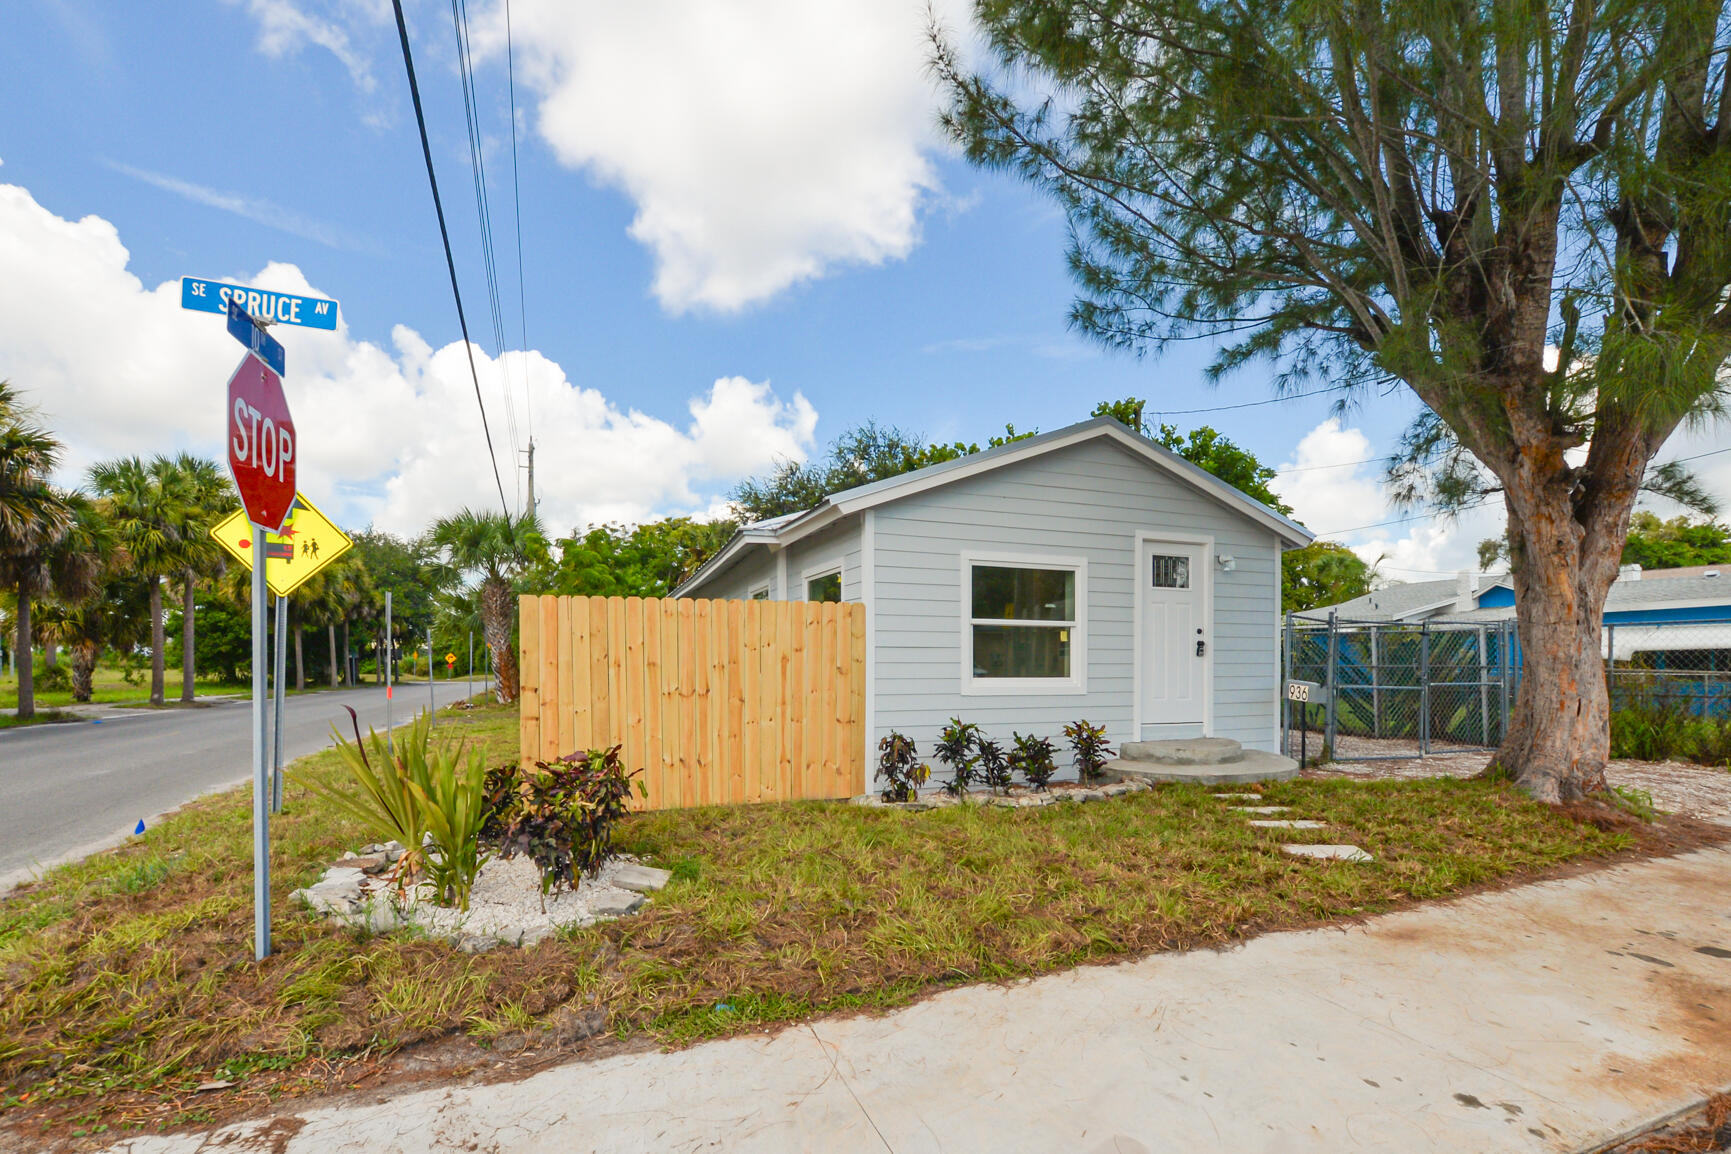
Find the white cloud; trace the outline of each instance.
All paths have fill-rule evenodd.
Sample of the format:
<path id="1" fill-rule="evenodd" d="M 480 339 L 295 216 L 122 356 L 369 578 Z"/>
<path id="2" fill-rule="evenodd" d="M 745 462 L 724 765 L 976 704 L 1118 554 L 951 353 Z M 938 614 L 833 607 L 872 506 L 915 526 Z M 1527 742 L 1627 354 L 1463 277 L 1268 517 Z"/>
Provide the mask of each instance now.
<path id="1" fill-rule="evenodd" d="M 324 16 L 309 14 L 304 5 L 291 0 L 227 0 L 232 4 L 244 3 L 246 10 L 259 24 L 259 49 L 268 56 L 279 59 L 309 45 L 325 49 L 338 59 L 349 72 L 356 86 L 364 92 L 370 92 L 376 85 L 367 54 L 355 45 L 345 24 L 358 15 L 376 23 L 391 11 L 388 2 L 382 6 L 376 2 L 343 4 L 340 9 Z"/>
<path id="2" fill-rule="evenodd" d="M 936 147 L 934 86 L 926 71 L 925 6 L 917 0 L 842 5 L 796 0 L 718 0 L 696 5 L 657 0 L 623 4 L 594 0 L 516 0 L 510 15 L 520 75 L 540 98 L 534 125 L 561 161 L 625 192 L 637 205 L 629 233 L 655 253 L 655 295 L 667 310 L 735 310 L 844 265 L 875 265 L 905 257 L 919 241 L 919 212 L 940 196 L 928 154 Z M 502 54 L 504 25 L 497 7 L 473 32 L 477 52 Z M 954 0 L 939 6 L 966 11 Z"/>
<path id="3" fill-rule="evenodd" d="M 68 447 L 63 479 L 75 480 L 92 461 L 113 455 L 191 450 L 217 456 L 222 452 L 224 385 L 240 354 L 218 318 L 180 309 L 177 282 L 147 288 L 127 269 L 128 253 L 112 224 L 97 216 L 67 221 L 39 205 L 23 187 L 0 184 L 0 344 L 0 378 L 13 380 Z M 301 437 L 299 486 L 343 521 L 411 532 L 462 505 L 491 509 L 498 500 L 461 342 L 435 349 L 406 325 L 393 330 L 391 349 L 353 338 L 344 324 L 333 334 L 279 327 L 290 370 L 286 386 Z M 690 402 L 684 420 L 671 421 L 620 408 L 595 389 L 574 387 L 559 366 L 536 352 L 506 354 L 503 365 L 475 351 L 508 497 L 516 490 L 499 398 L 501 371 L 531 391 L 537 438 L 537 493 L 545 520 L 558 533 L 600 519 L 634 520 L 665 512 L 707 511 L 739 477 L 768 468 L 777 458 L 803 458 L 812 443 L 817 413 L 800 394 L 785 402 L 765 383 L 723 377 Z M 230 278 L 282 291 L 326 296 L 293 265 L 273 263 L 256 274 Z"/>
<path id="4" fill-rule="evenodd" d="M 1378 564 L 1382 577 L 1390 582 L 1435 579 L 1463 569 L 1477 569 L 1477 542 L 1502 533 L 1503 511 L 1498 500 L 1450 519 L 1391 506 L 1382 483 L 1382 465 L 1369 440 L 1357 428 L 1344 428 L 1338 418 L 1329 418 L 1305 435 L 1270 487 L 1295 509 L 1294 516 L 1320 537 L 1344 542 L 1366 561 Z"/>
<path id="5" fill-rule="evenodd" d="M 792 0 L 710 0 L 699 5 L 667 0 L 515 0 L 510 10 L 512 44 L 527 122 L 562 163 L 628 195 L 637 210 L 628 232 L 655 256 L 654 294 L 665 309 L 732 312 L 840 268 L 905 259 L 919 242 L 922 213 L 965 213 L 976 201 L 941 190 L 930 157 L 944 146 L 936 134 L 937 91 L 929 73 L 926 0 L 839 4 Z M 259 22 L 259 49 L 278 57 L 314 44 L 335 54 L 366 92 L 375 87 L 366 44 L 381 53 L 392 10 L 384 0 L 227 0 L 243 6 Z M 506 37 L 504 4 L 477 1 L 468 12 L 474 58 L 502 85 Z M 454 69 L 455 54 L 435 4 L 415 32 L 417 53 Z M 969 26 L 966 0 L 934 0 L 940 19 L 951 31 Z"/>

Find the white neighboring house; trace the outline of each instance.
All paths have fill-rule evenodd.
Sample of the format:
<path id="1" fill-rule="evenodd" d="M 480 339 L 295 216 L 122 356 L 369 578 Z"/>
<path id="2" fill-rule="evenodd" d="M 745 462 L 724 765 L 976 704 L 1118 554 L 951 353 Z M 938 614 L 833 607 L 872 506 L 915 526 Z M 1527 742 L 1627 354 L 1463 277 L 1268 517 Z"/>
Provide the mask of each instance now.
<path id="1" fill-rule="evenodd" d="M 1281 552 L 1312 540 L 1305 528 L 1110 418 L 1104 417 L 829 496 L 813 509 L 749 524 L 672 595 L 676 597 L 847 600 L 866 605 L 868 755 L 892 729 L 913 738 L 925 760 L 948 718 L 970 720 L 1007 745 L 1013 730 L 1052 738 L 1067 764 L 1061 728 L 1081 718 L 1104 726 L 1112 742 L 1218 736 L 1264 752 L 1278 749 Z"/>

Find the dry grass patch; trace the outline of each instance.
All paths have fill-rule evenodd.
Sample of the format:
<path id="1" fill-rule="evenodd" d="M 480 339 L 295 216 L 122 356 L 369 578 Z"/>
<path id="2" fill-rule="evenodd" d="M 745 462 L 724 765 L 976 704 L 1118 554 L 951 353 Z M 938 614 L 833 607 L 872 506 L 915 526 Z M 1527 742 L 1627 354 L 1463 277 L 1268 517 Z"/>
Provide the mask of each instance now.
<path id="1" fill-rule="evenodd" d="M 915 813 L 820 802 L 638 814 L 625 823 L 621 847 L 673 870 L 675 879 L 642 914 L 520 950 L 467 955 L 426 939 L 357 936 L 287 906 L 287 894 L 357 842 L 358 832 L 314 808 L 305 786 L 290 787 L 288 814 L 275 824 L 276 954 L 260 966 L 250 960 L 250 853 L 248 800 L 239 793 L 204 800 L 123 849 L 58 872 L 43 884 L 0 903 L 0 1114 L 10 1122 L 79 1118 L 117 1126 L 189 1119 L 190 1091 L 209 1078 L 239 1082 L 253 1094 L 287 1094 L 345 1084 L 354 1062 L 434 1038 L 543 1039 L 539 1025 L 563 1007 L 605 1009 L 612 1034 L 679 1043 L 827 1012 L 892 1007 L 951 984 L 1013 978 L 1156 950 L 1225 944 L 1262 931 L 1364 914 L 1630 850 L 1661 849 L 1667 826 L 1605 831 L 1487 782 L 1451 780 L 1364 782 L 1329 780 L 1270 785 L 1266 799 L 1331 823 L 1322 831 L 1256 830 L 1201 788 L 1170 786 L 1112 801 L 1028 809 L 961 807 Z M 464 714 L 435 740 L 478 739 L 494 761 L 515 755 L 515 712 L 484 708 Z M 1280 841 L 1353 840 L 1377 856 L 1370 865 L 1291 861 L 1278 853 Z M 299 762 L 295 776 L 335 773 L 329 753 Z"/>

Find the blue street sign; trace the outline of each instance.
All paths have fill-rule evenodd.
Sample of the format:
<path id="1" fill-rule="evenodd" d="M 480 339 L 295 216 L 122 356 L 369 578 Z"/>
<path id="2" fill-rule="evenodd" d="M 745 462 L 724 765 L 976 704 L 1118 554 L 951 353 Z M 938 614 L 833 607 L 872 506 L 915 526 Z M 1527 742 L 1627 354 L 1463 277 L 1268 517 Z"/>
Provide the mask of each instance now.
<path id="1" fill-rule="evenodd" d="M 228 331 L 273 369 L 279 377 L 286 376 L 284 347 L 255 322 L 235 299 L 231 298 L 227 306 L 228 320 Z"/>
<path id="2" fill-rule="evenodd" d="M 336 329 L 339 305 L 335 300 L 306 297 L 187 277 L 182 278 L 182 308 L 222 314 L 226 312 L 229 301 L 233 298 L 252 317 L 273 323 L 283 323 L 328 330 Z"/>

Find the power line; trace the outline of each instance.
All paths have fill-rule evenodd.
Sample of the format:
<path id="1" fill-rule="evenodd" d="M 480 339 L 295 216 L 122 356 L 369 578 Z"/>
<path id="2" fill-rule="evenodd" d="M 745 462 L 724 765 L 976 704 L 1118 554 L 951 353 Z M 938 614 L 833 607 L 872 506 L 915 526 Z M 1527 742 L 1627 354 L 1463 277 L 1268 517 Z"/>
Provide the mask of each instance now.
<path id="1" fill-rule="evenodd" d="M 1152 416 L 1184 416 L 1238 410 L 1345 391 L 1338 387 L 1329 387 L 1308 392 L 1275 397 L 1257 401 L 1217 406 L 1179 410 L 1149 409 L 1148 413 Z"/>
<path id="2" fill-rule="evenodd" d="M 451 0 L 451 12 L 455 37 L 468 140 L 482 254 L 502 397 L 505 407 L 507 430 L 512 446 L 513 466 L 521 445 L 511 390 L 502 357 L 504 352 L 503 319 L 491 225 L 490 203 L 484 165 L 484 141 L 479 119 L 479 101 L 475 86 L 465 0 Z M 519 479 L 514 466 L 514 482 Z"/>
<path id="3" fill-rule="evenodd" d="M 427 172 L 438 221 L 452 289 L 490 459 L 505 517 L 511 518 L 510 506 L 505 497 L 478 379 L 445 218 L 437 183 L 423 109 L 417 83 L 401 0 L 392 0 Z"/>
<path id="4" fill-rule="evenodd" d="M 533 425 L 532 394 L 529 383 L 526 355 L 529 347 L 527 338 L 522 236 L 514 84 L 514 59 L 510 7 L 510 0 L 505 0 L 508 81 L 512 151 L 514 218 L 516 236 L 521 334 L 521 347 L 525 355 L 522 366 L 525 404 L 525 421 L 532 446 L 534 430 Z"/>

